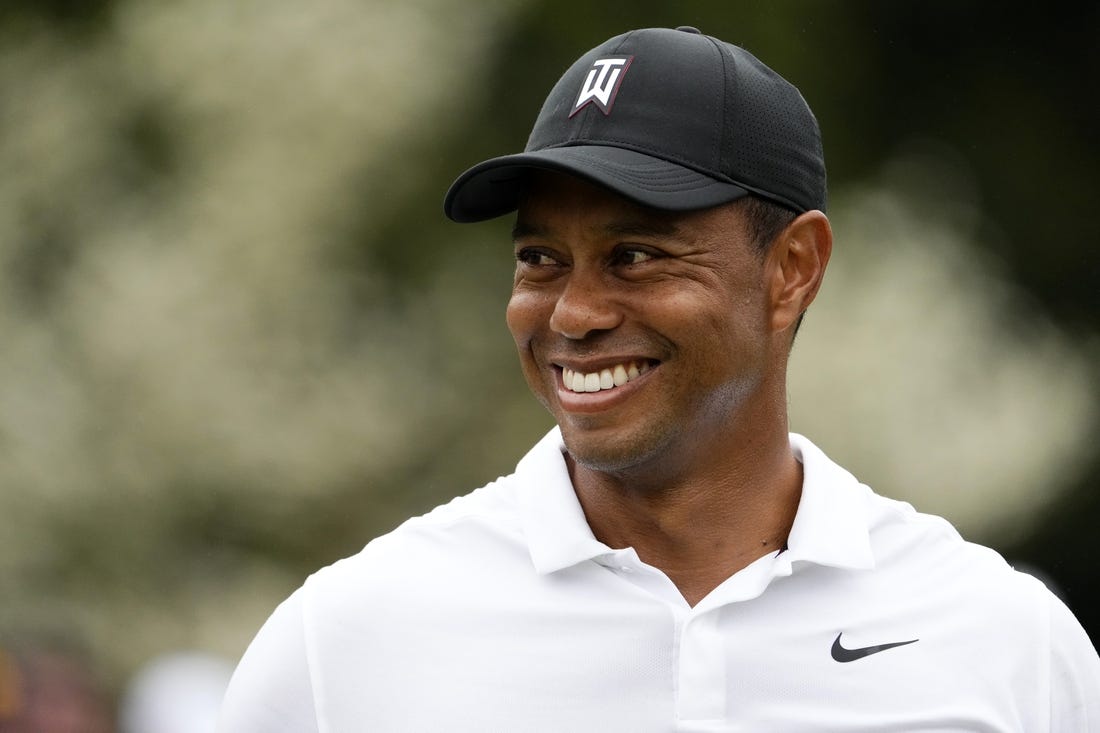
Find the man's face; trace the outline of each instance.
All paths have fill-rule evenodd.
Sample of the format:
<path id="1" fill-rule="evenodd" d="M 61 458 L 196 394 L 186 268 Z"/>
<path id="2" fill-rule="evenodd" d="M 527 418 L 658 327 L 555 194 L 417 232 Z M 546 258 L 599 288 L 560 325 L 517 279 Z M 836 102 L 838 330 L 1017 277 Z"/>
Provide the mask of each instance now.
<path id="1" fill-rule="evenodd" d="M 702 211 L 675 214 L 642 208 L 610 192 L 565 175 L 539 173 L 520 208 L 515 231 L 516 274 L 506 319 L 517 345 L 524 374 L 535 395 L 556 418 L 571 456 L 584 467 L 614 473 L 640 468 L 681 470 L 703 451 L 726 450 L 776 377 L 776 340 L 769 327 L 765 258 L 753 248 L 740 210 L 735 204 Z"/>

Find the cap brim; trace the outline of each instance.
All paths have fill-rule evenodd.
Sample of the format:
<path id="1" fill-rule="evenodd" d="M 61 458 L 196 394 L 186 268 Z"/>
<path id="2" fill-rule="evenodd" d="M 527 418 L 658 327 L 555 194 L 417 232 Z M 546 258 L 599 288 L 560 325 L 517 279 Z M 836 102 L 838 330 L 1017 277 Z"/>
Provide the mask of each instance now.
<path id="1" fill-rule="evenodd" d="M 471 168 L 458 177 L 447 192 L 444 204 L 445 214 L 454 221 L 464 223 L 482 221 L 500 216 L 517 209 L 524 191 L 524 184 L 532 169 L 560 171 L 589 180 L 641 205 L 669 211 L 686 211 L 713 207 L 748 195 L 748 190 L 735 184 L 720 181 L 683 166 L 631 150 L 608 146 L 576 145 L 522 153 L 491 159 Z"/>

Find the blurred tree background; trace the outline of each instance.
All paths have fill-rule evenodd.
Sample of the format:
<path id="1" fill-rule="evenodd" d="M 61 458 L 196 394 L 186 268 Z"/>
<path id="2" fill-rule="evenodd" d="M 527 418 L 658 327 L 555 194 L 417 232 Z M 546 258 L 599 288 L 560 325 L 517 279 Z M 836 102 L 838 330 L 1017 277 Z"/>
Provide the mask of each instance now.
<path id="1" fill-rule="evenodd" d="M 459 227 L 442 217 L 441 196 L 454 176 L 474 161 L 520 149 L 545 94 L 564 68 L 586 49 L 630 27 L 691 25 L 748 48 L 801 88 L 823 125 L 837 247 L 822 296 L 801 334 L 792 369 L 792 422 L 878 491 L 940 514 L 1055 585 L 1097 640 L 1100 630 L 1100 593 L 1091 577 L 1100 499 L 1092 486 L 1100 461 L 1093 435 L 1100 422 L 1100 249 L 1093 224 L 1100 154 L 1097 105 L 1099 9 L 1086 3 L 1002 11 L 992 4 L 962 1 L 582 2 L 537 0 L 320 0 L 315 3 L 200 0 L 6 1 L 0 8 L 0 481 L 0 634 L 67 632 L 87 642 L 117 687 L 146 659 L 177 648 L 204 649 L 236 659 L 271 609 L 314 569 L 349 554 L 403 519 L 505 473 L 551 422 L 525 391 L 503 321 L 512 265 L 506 221 Z"/>

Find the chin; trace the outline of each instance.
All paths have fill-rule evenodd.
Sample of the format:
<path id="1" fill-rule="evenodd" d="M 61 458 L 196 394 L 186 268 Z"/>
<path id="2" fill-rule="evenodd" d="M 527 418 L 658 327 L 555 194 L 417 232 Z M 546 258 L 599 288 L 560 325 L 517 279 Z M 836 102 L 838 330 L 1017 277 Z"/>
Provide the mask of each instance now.
<path id="1" fill-rule="evenodd" d="M 587 469 L 603 473 L 620 474 L 643 469 L 651 465 L 655 456 L 667 453 L 671 436 L 666 434 L 658 435 L 651 431 L 636 432 L 616 435 L 595 435 L 588 431 L 562 425 L 562 436 L 567 450 L 573 461 Z"/>

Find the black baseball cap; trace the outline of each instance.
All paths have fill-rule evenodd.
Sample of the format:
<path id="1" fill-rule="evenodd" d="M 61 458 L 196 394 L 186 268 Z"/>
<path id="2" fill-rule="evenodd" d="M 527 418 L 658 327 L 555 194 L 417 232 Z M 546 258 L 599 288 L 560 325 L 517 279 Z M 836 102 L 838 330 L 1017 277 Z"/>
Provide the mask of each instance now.
<path id="1" fill-rule="evenodd" d="M 455 222 L 476 222 L 500 216 L 516 209 L 531 169 L 559 170 L 591 181 L 642 205 L 663 210 L 681 211 L 708 208 L 754 194 L 797 212 L 826 208 L 826 176 L 818 122 L 797 89 L 746 50 L 706 35 L 691 27 L 634 30 L 615 37 L 589 51 L 571 66 L 552 89 L 537 118 L 524 152 L 486 160 L 461 174 L 446 193 L 445 214 Z"/>

